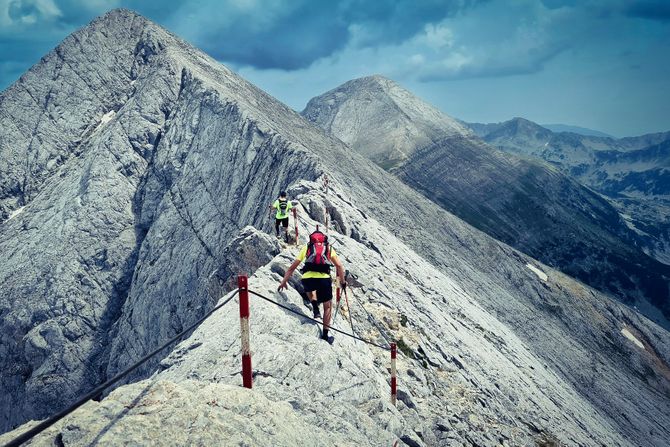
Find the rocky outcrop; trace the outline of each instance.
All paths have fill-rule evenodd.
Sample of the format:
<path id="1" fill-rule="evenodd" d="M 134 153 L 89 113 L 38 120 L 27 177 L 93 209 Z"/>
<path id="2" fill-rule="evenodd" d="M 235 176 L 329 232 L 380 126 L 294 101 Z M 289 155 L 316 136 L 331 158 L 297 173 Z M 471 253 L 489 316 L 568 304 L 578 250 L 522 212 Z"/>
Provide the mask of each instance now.
<path id="1" fill-rule="evenodd" d="M 60 444 L 163 442 L 221 443 L 223 437 L 258 444 L 308 443 L 327 434 L 327 444 L 390 445 L 397 439 L 408 445 L 486 445 L 559 442 L 571 445 L 660 445 L 668 436 L 668 333 L 625 307 L 480 232 L 438 206 L 211 59 L 133 13 L 117 9 L 91 25 L 95 32 L 113 39 L 109 25 L 143 23 L 140 48 L 154 47 L 128 101 L 83 146 L 82 154 L 67 161 L 23 210 L 0 226 L 0 247 L 12 255 L 0 262 L 0 330 L 4 362 L 1 373 L 3 430 L 56 411 L 98 382 L 129 365 L 210 310 L 226 287 L 212 279 L 254 268 L 250 287 L 296 310 L 304 309 L 299 289 L 276 293 L 279 278 L 294 258 L 296 247 L 282 249 L 258 231 L 271 229 L 266 207 L 282 188 L 298 201 L 301 237 L 328 218 L 328 232 L 353 277 L 349 309 L 343 308 L 336 327 L 350 330 L 344 317 L 351 314 L 357 334 L 381 344 L 392 338 L 401 342 L 399 403 L 396 409 L 388 403 L 388 352 L 339 336 L 332 347 L 317 338 L 318 327 L 279 308 L 252 298 L 252 349 L 256 374 L 254 392 L 230 388 L 239 383 L 239 315 L 232 302 L 208 319 L 167 357 L 147 365 L 139 376 L 150 380 L 122 386 L 98 403 L 89 403 L 36 441 Z M 252 425 L 240 435 L 242 417 Z M 329 177 L 328 193 L 323 192 L 324 173 Z M 311 426 L 311 433 L 295 432 Z"/>
<path id="2" fill-rule="evenodd" d="M 362 423 L 354 430 L 350 422 L 343 424 L 337 415 L 332 415 L 327 411 L 320 412 L 331 425 L 322 428 L 295 409 L 297 405 L 311 405 L 309 401 L 295 399 L 289 402 L 270 400 L 261 392 L 253 392 L 237 386 L 191 380 L 176 382 L 161 380 L 148 380 L 117 389 L 101 403 L 90 402 L 71 417 L 45 432 L 32 445 L 88 446 L 93 445 L 152 445 L 163 446 L 186 445 L 308 445 L 318 446 L 343 445 L 372 445 L 371 439 L 391 445 L 394 439 L 391 433 L 382 430 L 368 420 L 351 422 Z M 3 443 L 11 439 L 9 435 L 0 436 Z"/>
<path id="3" fill-rule="evenodd" d="M 451 125 L 454 120 L 432 108 L 388 79 L 375 77 L 354 80 L 311 100 L 303 112 L 304 116 L 389 170 L 376 153 L 391 154 L 398 140 L 397 133 L 377 130 L 380 121 L 392 127 L 401 122 L 405 157 L 389 169 L 406 183 L 442 207 L 496 238 L 643 311 L 645 315 L 670 328 L 670 290 L 667 285 L 670 277 L 670 268 L 650 257 L 640 249 L 641 238 L 607 200 L 551 167 L 499 151 L 485 144 L 470 132 Z M 524 120 L 516 120 L 515 125 L 535 141 L 540 141 L 552 132 Z M 399 91 L 404 91 L 403 102 L 393 100 Z"/>

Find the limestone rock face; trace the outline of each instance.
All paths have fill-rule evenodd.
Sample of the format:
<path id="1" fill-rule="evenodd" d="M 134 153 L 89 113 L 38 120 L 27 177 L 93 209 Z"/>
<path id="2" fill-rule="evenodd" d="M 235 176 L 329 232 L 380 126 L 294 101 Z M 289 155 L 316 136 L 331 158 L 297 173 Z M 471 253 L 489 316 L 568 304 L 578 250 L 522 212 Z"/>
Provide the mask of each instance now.
<path id="1" fill-rule="evenodd" d="M 76 413 L 76 417 L 69 418 L 48 430 L 31 445 L 46 446 L 57 444 L 65 446 L 110 445 L 156 445 L 163 446 L 186 445 L 305 445 L 319 446 L 344 445 L 374 445 L 368 441 L 374 439 L 390 445 L 394 437 L 368 421 L 357 430 L 334 430 L 316 425 L 294 408 L 295 402 L 272 401 L 261 392 L 253 392 L 237 386 L 188 380 L 177 383 L 164 380 L 140 382 L 119 388 L 101 403 L 90 402 Z M 325 418 L 330 419 L 333 428 L 341 424 L 336 416 L 323 412 Z M 10 441 L 10 436 L 0 436 L 0 442 Z"/>
<path id="2" fill-rule="evenodd" d="M 337 334 L 333 346 L 318 339 L 317 325 L 252 296 L 251 338 L 255 379 L 253 391 L 239 390 L 240 352 L 239 313 L 234 300 L 211 316 L 181 343 L 144 366 L 132 380 L 147 379 L 116 388 L 99 403 L 91 402 L 34 440 L 36 445 L 223 444 L 229 441 L 260 445 L 417 445 L 530 445 L 541 442 L 574 445 L 661 445 L 670 435 L 669 383 L 670 339 L 667 332 L 624 306 L 471 227 L 205 55 L 134 13 L 116 9 L 67 40 L 76 43 L 87 33 L 106 39 L 113 50 L 128 44 L 114 35 L 138 29 L 130 46 L 145 56 L 137 79 L 128 78 L 129 99 L 79 145 L 80 150 L 49 175 L 22 211 L 0 224 L 0 268 L 1 404 L 2 432 L 56 412 L 106 378 L 131 364 L 212 309 L 229 286 L 229 278 L 243 269 L 251 273 L 250 288 L 298 312 L 305 312 L 296 273 L 287 292 L 277 293 L 277 284 L 298 251 L 261 233 L 272 231 L 266 207 L 282 189 L 297 201 L 300 242 L 319 224 L 327 232 L 354 280 L 334 326 L 381 345 L 395 339 L 399 344 L 399 406 L 389 405 L 389 352 Z M 11 440 L 15 432 L 2 435 L 0 442 Z M 6 201 L 13 212 L 19 203 Z"/>
<path id="3" fill-rule="evenodd" d="M 252 98 L 255 107 L 263 101 L 264 94 L 156 25 L 131 12 L 118 9 L 72 35 L 3 94 L 0 116 L 21 119 L 39 116 L 49 124 L 49 106 L 38 113 L 32 108 L 47 101 L 65 117 L 61 127 L 48 127 L 49 141 L 39 146 L 40 133 L 33 139 L 15 138 L 11 124 L 3 127 L 9 133 L 0 140 L 3 168 L 1 179 L 21 179 L 28 186 L 18 191 L 13 185 L 4 190 L 3 210 L 22 211 L 4 220 L 0 229 L 0 271 L 3 363 L 0 381 L 0 399 L 3 409 L 0 425 L 4 430 L 29 417 L 45 416 L 139 356 L 146 350 L 201 316 L 218 297 L 209 295 L 209 276 L 220 267 L 224 249 L 241 228 L 249 224 L 267 225 L 266 202 L 294 179 L 315 176 L 308 153 L 270 131 L 265 121 L 248 117 L 251 109 L 240 110 L 238 98 Z M 24 173 L 25 158 L 47 160 Z M 205 85 L 217 82 L 221 91 Z"/>
<path id="4" fill-rule="evenodd" d="M 670 267 L 650 257 L 640 248 L 645 242 L 608 200 L 544 163 L 533 162 L 498 150 L 484 143 L 453 119 L 439 112 L 388 79 L 373 77 L 354 80 L 312 99 L 301 114 L 389 171 L 434 202 L 490 235 L 602 291 L 609 293 L 630 305 L 636 305 L 646 316 L 670 329 Z M 551 131 L 538 126 L 527 134 L 534 141 L 541 141 Z M 402 145 L 403 157 L 395 157 L 397 145 Z M 401 101 L 396 100 L 399 90 L 403 92 Z"/>
<path id="5" fill-rule="evenodd" d="M 1 426 L 4 430 L 31 415 L 45 415 L 105 377 L 100 356 L 109 340 L 107 331 L 118 317 L 133 274 L 138 248 L 144 236 L 137 219 L 144 174 L 149 167 L 165 121 L 165 111 L 172 107 L 179 91 L 179 76 L 166 77 L 161 85 L 146 81 L 157 67 L 174 74 L 174 66 L 155 55 L 157 34 L 166 34 L 137 15 L 121 13 L 97 21 L 67 39 L 1 95 L 0 108 L 3 135 L 0 139 L 0 207 L 5 217 L 9 208 L 24 207 L 21 213 L 3 221 L 0 227 L 0 302 L 2 359 L 0 381 Z"/>

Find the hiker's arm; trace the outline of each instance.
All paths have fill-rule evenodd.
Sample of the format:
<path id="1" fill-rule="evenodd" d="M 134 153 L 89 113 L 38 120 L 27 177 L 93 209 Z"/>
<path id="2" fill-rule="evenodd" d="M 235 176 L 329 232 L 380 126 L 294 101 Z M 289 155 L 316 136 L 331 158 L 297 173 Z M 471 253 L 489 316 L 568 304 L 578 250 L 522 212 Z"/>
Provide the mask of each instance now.
<path id="1" fill-rule="evenodd" d="M 279 292 L 280 291 L 286 287 L 289 279 L 300 264 L 302 260 L 296 259 L 291 265 L 287 271 L 286 272 L 278 288 Z"/>
<path id="2" fill-rule="evenodd" d="M 335 264 L 336 268 L 337 276 L 342 287 L 344 287 L 345 281 L 345 274 L 344 276 L 345 271 L 342 264 L 339 259 L 339 257 L 333 257 L 333 263 Z"/>

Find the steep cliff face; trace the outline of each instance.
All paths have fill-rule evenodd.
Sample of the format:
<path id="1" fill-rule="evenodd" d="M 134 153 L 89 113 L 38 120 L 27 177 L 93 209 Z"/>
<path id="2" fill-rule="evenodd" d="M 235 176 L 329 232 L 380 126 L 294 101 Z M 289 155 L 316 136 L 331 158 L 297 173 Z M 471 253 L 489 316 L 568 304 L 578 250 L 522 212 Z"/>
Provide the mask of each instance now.
<path id="1" fill-rule="evenodd" d="M 0 144 L 0 169 L 3 175 L 0 179 L 0 220 L 6 220 L 10 212 L 31 202 L 40 192 L 44 183 L 68 160 L 84 154 L 90 136 L 128 101 L 134 89 L 133 81 L 144 75 L 148 61 L 156 50 L 146 29 L 146 22 L 143 18 L 129 19 L 120 16 L 107 18 L 104 23 L 97 22 L 72 35 L 46 56 L 0 96 L 0 124 L 4 136 Z"/>
<path id="2" fill-rule="evenodd" d="M 203 54 L 131 12 L 117 9 L 73 36 L 93 34 L 125 46 L 113 33 L 127 33 L 142 22 L 131 45 L 145 55 L 141 75 L 129 80 L 128 100 L 81 141 L 80 150 L 49 175 L 22 211 L 0 225 L 0 250 L 11 255 L 0 261 L 0 331 L 2 338 L 2 430 L 53 413 L 106 377 L 130 364 L 208 311 L 225 290 L 229 277 L 240 271 L 254 272 L 252 288 L 298 310 L 303 304 L 297 289 L 276 295 L 277 282 L 295 255 L 295 248 L 282 248 L 260 231 L 270 229 L 266 206 L 282 188 L 300 202 L 300 234 L 305 235 L 329 214 L 329 231 L 344 262 L 356 277 L 350 310 L 342 312 L 337 328 L 349 328 L 342 316 L 351 313 L 358 334 L 382 344 L 385 337 L 402 340 L 400 404 L 397 409 L 388 405 L 388 354 L 339 336 L 333 347 L 317 339 L 317 328 L 279 309 L 253 300 L 252 341 L 256 371 L 255 391 L 243 392 L 230 386 L 239 383 L 238 316 L 234 307 L 224 307 L 160 363 L 150 363 L 139 375 L 144 378 L 157 368 L 158 377 L 119 388 L 100 403 L 92 402 L 47 433 L 40 442 L 61 444 L 174 442 L 219 444 L 235 436 L 242 442 L 269 444 L 316 441 L 327 434 L 334 444 L 389 445 L 398 437 L 407 445 L 488 445 L 558 441 L 573 445 L 658 445 L 668 437 L 668 333 L 619 304 L 499 242 L 463 222 Z M 253 427 L 246 436 L 239 435 L 243 416 Z M 330 182 L 327 194 L 320 187 L 326 173 Z M 308 434 L 294 432 L 315 426 Z"/>
<path id="3" fill-rule="evenodd" d="M 370 153 L 390 153 L 397 139 L 394 133 L 374 133 L 376 122 L 394 123 L 402 121 L 407 128 L 405 144 L 411 146 L 403 160 L 395 164 L 391 171 L 406 183 L 436 203 L 485 232 L 564 272 L 643 310 L 647 316 L 670 328 L 670 293 L 667 284 L 670 277 L 670 268 L 645 254 L 638 246 L 641 238 L 607 200 L 545 164 L 526 160 L 497 150 L 485 144 L 468 131 L 461 131 L 448 125 L 453 120 L 426 105 L 419 99 L 405 91 L 404 102 L 393 102 L 398 107 L 390 108 L 386 106 L 401 88 L 389 80 L 373 77 L 351 81 L 310 101 L 302 114 L 343 141 L 352 143 L 352 148 L 378 162 Z M 516 120 L 516 128 L 535 141 L 542 141 L 551 131 L 524 120 Z M 413 118 L 421 109 L 431 111 L 415 122 Z"/>
<path id="4" fill-rule="evenodd" d="M 143 237 L 137 222 L 138 193 L 165 121 L 165 111 L 170 109 L 179 92 L 178 76 L 159 85 L 147 81 L 157 67 L 169 72 L 175 68 L 158 57 L 156 36 L 146 20 L 131 14 L 114 14 L 96 22 L 67 39 L 2 95 L 3 136 L 0 140 L 3 215 L 20 206 L 0 227 L 0 277 L 3 357 L 0 390 L 3 410 L 1 425 L 5 429 L 31 415 L 40 415 L 59 407 L 104 376 L 98 357 L 106 343 L 108 330 L 118 316 L 133 273 L 137 249 Z"/>
<path id="5" fill-rule="evenodd" d="M 308 153 L 294 147 L 238 107 L 237 97 L 257 93 L 223 67 L 209 68 L 216 63 L 148 21 L 128 11 L 117 11 L 74 34 L 3 94 L 2 115 L 28 120 L 34 114 L 52 126 L 36 132 L 33 140 L 16 138 L 10 125 L 3 141 L 3 179 L 20 179 L 26 187 L 4 189 L 6 212 L 14 208 L 15 215 L 5 220 L 0 231 L 0 250 L 7 255 L 0 266 L 3 356 L 2 393 L 3 415 L 2 427 L 55 410 L 154 344 L 204 313 L 216 297 L 208 294 L 208 276 L 216 269 L 226 245 L 245 224 L 264 224 L 266 202 L 294 179 L 315 177 Z M 237 96 L 222 97 L 204 82 L 236 82 Z M 60 128 L 50 121 L 51 106 L 64 116 Z M 262 178 L 264 182 L 250 183 L 251 178 Z M 217 79 L 206 77 L 208 68 Z M 40 141 L 42 131 L 50 140 Z"/>

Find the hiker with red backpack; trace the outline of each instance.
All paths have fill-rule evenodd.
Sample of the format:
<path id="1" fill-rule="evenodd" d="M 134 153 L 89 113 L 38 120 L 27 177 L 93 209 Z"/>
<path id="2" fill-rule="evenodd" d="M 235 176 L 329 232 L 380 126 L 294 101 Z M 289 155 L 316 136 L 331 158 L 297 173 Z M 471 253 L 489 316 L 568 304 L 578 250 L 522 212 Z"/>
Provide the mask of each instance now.
<path id="1" fill-rule="evenodd" d="M 331 268 L 334 264 L 340 284 L 345 285 L 344 269 L 335 251 L 328 242 L 328 237 L 318 229 L 310 235 L 308 244 L 302 248 L 298 255 L 285 274 L 278 288 L 279 292 L 287 286 L 288 281 L 301 262 L 306 263 L 302 269 L 302 284 L 312 306 L 314 318 L 321 318 L 319 304 L 323 302 L 324 308 L 322 338 L 332 344 L 334 338 L 328 334 L 330 325 L 332 305 L 332 282 L 330 274 Z"/>

